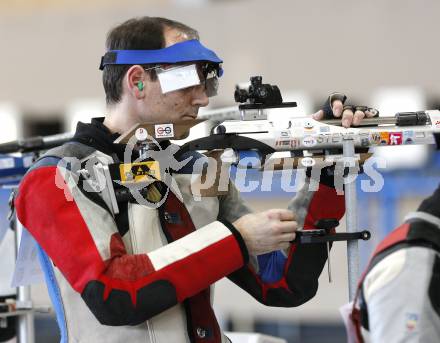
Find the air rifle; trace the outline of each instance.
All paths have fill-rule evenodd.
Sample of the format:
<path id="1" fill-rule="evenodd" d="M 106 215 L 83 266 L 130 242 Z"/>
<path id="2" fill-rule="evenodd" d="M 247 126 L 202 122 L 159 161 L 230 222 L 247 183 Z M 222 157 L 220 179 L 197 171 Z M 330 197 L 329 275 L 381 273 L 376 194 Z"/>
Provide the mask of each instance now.
<path id="1" fill-rule="evenodd" d="M 195 121 L 182 121 L 174 124 L 162 123 L 137 125 L 117 139 L 118 143 L 127 143 L 137 130 L 145 129 L 149 136 L 157 140 L 186 138 L 190 127 L 204 121 L 212 121 L 214 125 L 209 135 L 186 143 L 181 147 L 180 151 L 199 150 L 208 151 L 221 149 L 227 151 L 220 157 L 230 163 L 239 165 L 240 159 L 250 155 L 260 158 L 263 166 L 272 160 L 280 157 L 284 160 L 293 159 L 290 163 L 295 167 L 301 166 L 306 167 L 312 166 L 316 157 L 327 159 L 342 155 L 343 140 L 352 140 L 356 153 L 361 153 L 361 160 L 371 155 L 364 155 L 370 147 L 408 145 L 424 145 L 437 143 L 435 134 L 440 134 L 440 110 L 409 112 L 400 112 L 391 117 L 364 118 L 359 126 L 347 128 L 342 127 L 340 119 L 336 119 L 317 121 L 308 116 L 300 117 L 290 115 L 287 110 L 284 120 L 268 120 L 268 112 L 272 109 L 286 109 L 296 107 L 296 102 L 283 102 L 278 87 L 262 83 L 261 77 L 251 77 L 251 86 L 247 89 L 235 89 L 235 100 L 242 103 L 235 107 L 215 110 L 199 115 Z M 277 169 L 281 168 L 285 163 L 273 165 Z"/>

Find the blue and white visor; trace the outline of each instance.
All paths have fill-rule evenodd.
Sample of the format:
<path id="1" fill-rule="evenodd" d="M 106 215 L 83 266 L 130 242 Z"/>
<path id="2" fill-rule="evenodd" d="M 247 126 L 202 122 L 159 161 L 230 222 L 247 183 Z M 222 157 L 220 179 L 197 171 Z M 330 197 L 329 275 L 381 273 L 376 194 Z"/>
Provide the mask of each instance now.
<path id="1" fill-rule="evenodd" d="M 194 39 L 177 43 L 165 48 L 154 50 L 110 50 L 102 57 L 99 69 L 103 70 L 105 66 L 110 65 L 163 64 L 172 64 L 190 62 L 209 62 L 220 65 L 223 61 L 211 50 L 202 45 L 199 40 Z M 220 72 L 218 76 L 222 76 Z"/>
<path id="2" fill-rule="evenodd" d="M 159 79 L 162 88 L 162 92 L 165 93 L 198 85 L 204 84 L 208 96 L 213 96 L 217 94 L 218 82 L 217 78 L 222 76 L 223 72 L 221 65 L 222 61 L 213 51 L 208 49 L 201 44 L 199 40 L 188 40 L 173 45 L 166 48 L 154 50 L 112 50 L 107 52 L 101 59 L 100 70 L 102 70 L 108 65 L 156 65 L 150 69 L 155 69 Z M 171 68 L 161 68 L 163 64 L 168 65 L 177 65 Z"/>

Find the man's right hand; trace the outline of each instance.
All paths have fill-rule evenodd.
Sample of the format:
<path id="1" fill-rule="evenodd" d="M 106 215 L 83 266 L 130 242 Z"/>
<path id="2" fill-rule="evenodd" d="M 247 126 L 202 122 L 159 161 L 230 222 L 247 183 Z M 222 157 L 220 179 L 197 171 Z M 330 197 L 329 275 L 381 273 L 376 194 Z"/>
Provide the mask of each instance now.
<path id="1" fill-rule="evenodd" d="M 284 209 L 271 209 L 263 212 L 247 214 L 236 220 L 233 224 L 243 237 L 250 255 L 259 255 L 270 252 L 289 248 L 290 242 L 294 240 L 296 236 L 297 224 L 295 216 L 292 211 Z"/>

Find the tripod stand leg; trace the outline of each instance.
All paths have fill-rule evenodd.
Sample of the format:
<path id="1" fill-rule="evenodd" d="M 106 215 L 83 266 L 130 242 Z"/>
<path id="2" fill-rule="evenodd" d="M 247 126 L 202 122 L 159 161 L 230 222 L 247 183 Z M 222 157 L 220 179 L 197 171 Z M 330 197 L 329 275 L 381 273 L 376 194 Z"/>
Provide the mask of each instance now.
<path id="1" fill-rule="evenodd" d="M 359 257 L 358 240 L 349 240 L 347 243 L 348 276 L 349 290 L 349 300 L 352 301 L 355 295 L 359 276 Z M 346 222 L 346 226 L 347 232 L 358 232 L 357 223 L 357 198 L 356 185 L 355 181 L 347 183 L 344 182 L 345 192 Z M 355 156 L 354 141 L 351 139 L 344 139 L 343 144 L 343 155 L 346 160 L 350 159 L 355 161 Z"/>

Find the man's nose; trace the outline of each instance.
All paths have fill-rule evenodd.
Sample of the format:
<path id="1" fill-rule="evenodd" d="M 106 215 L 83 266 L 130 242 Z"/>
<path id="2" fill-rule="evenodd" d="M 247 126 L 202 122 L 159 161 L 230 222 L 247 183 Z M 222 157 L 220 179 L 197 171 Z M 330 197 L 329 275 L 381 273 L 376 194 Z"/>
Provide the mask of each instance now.
<path id="1" fill-rule="evenodd" d="M 192 105 L 195 106 L 204 107 L 208 105 L 209 103 L 209 98 L 206 93 L 206 89 L 205 89 L 204 85 L 200 85 L 193 88 L 193 94 Z"/>

